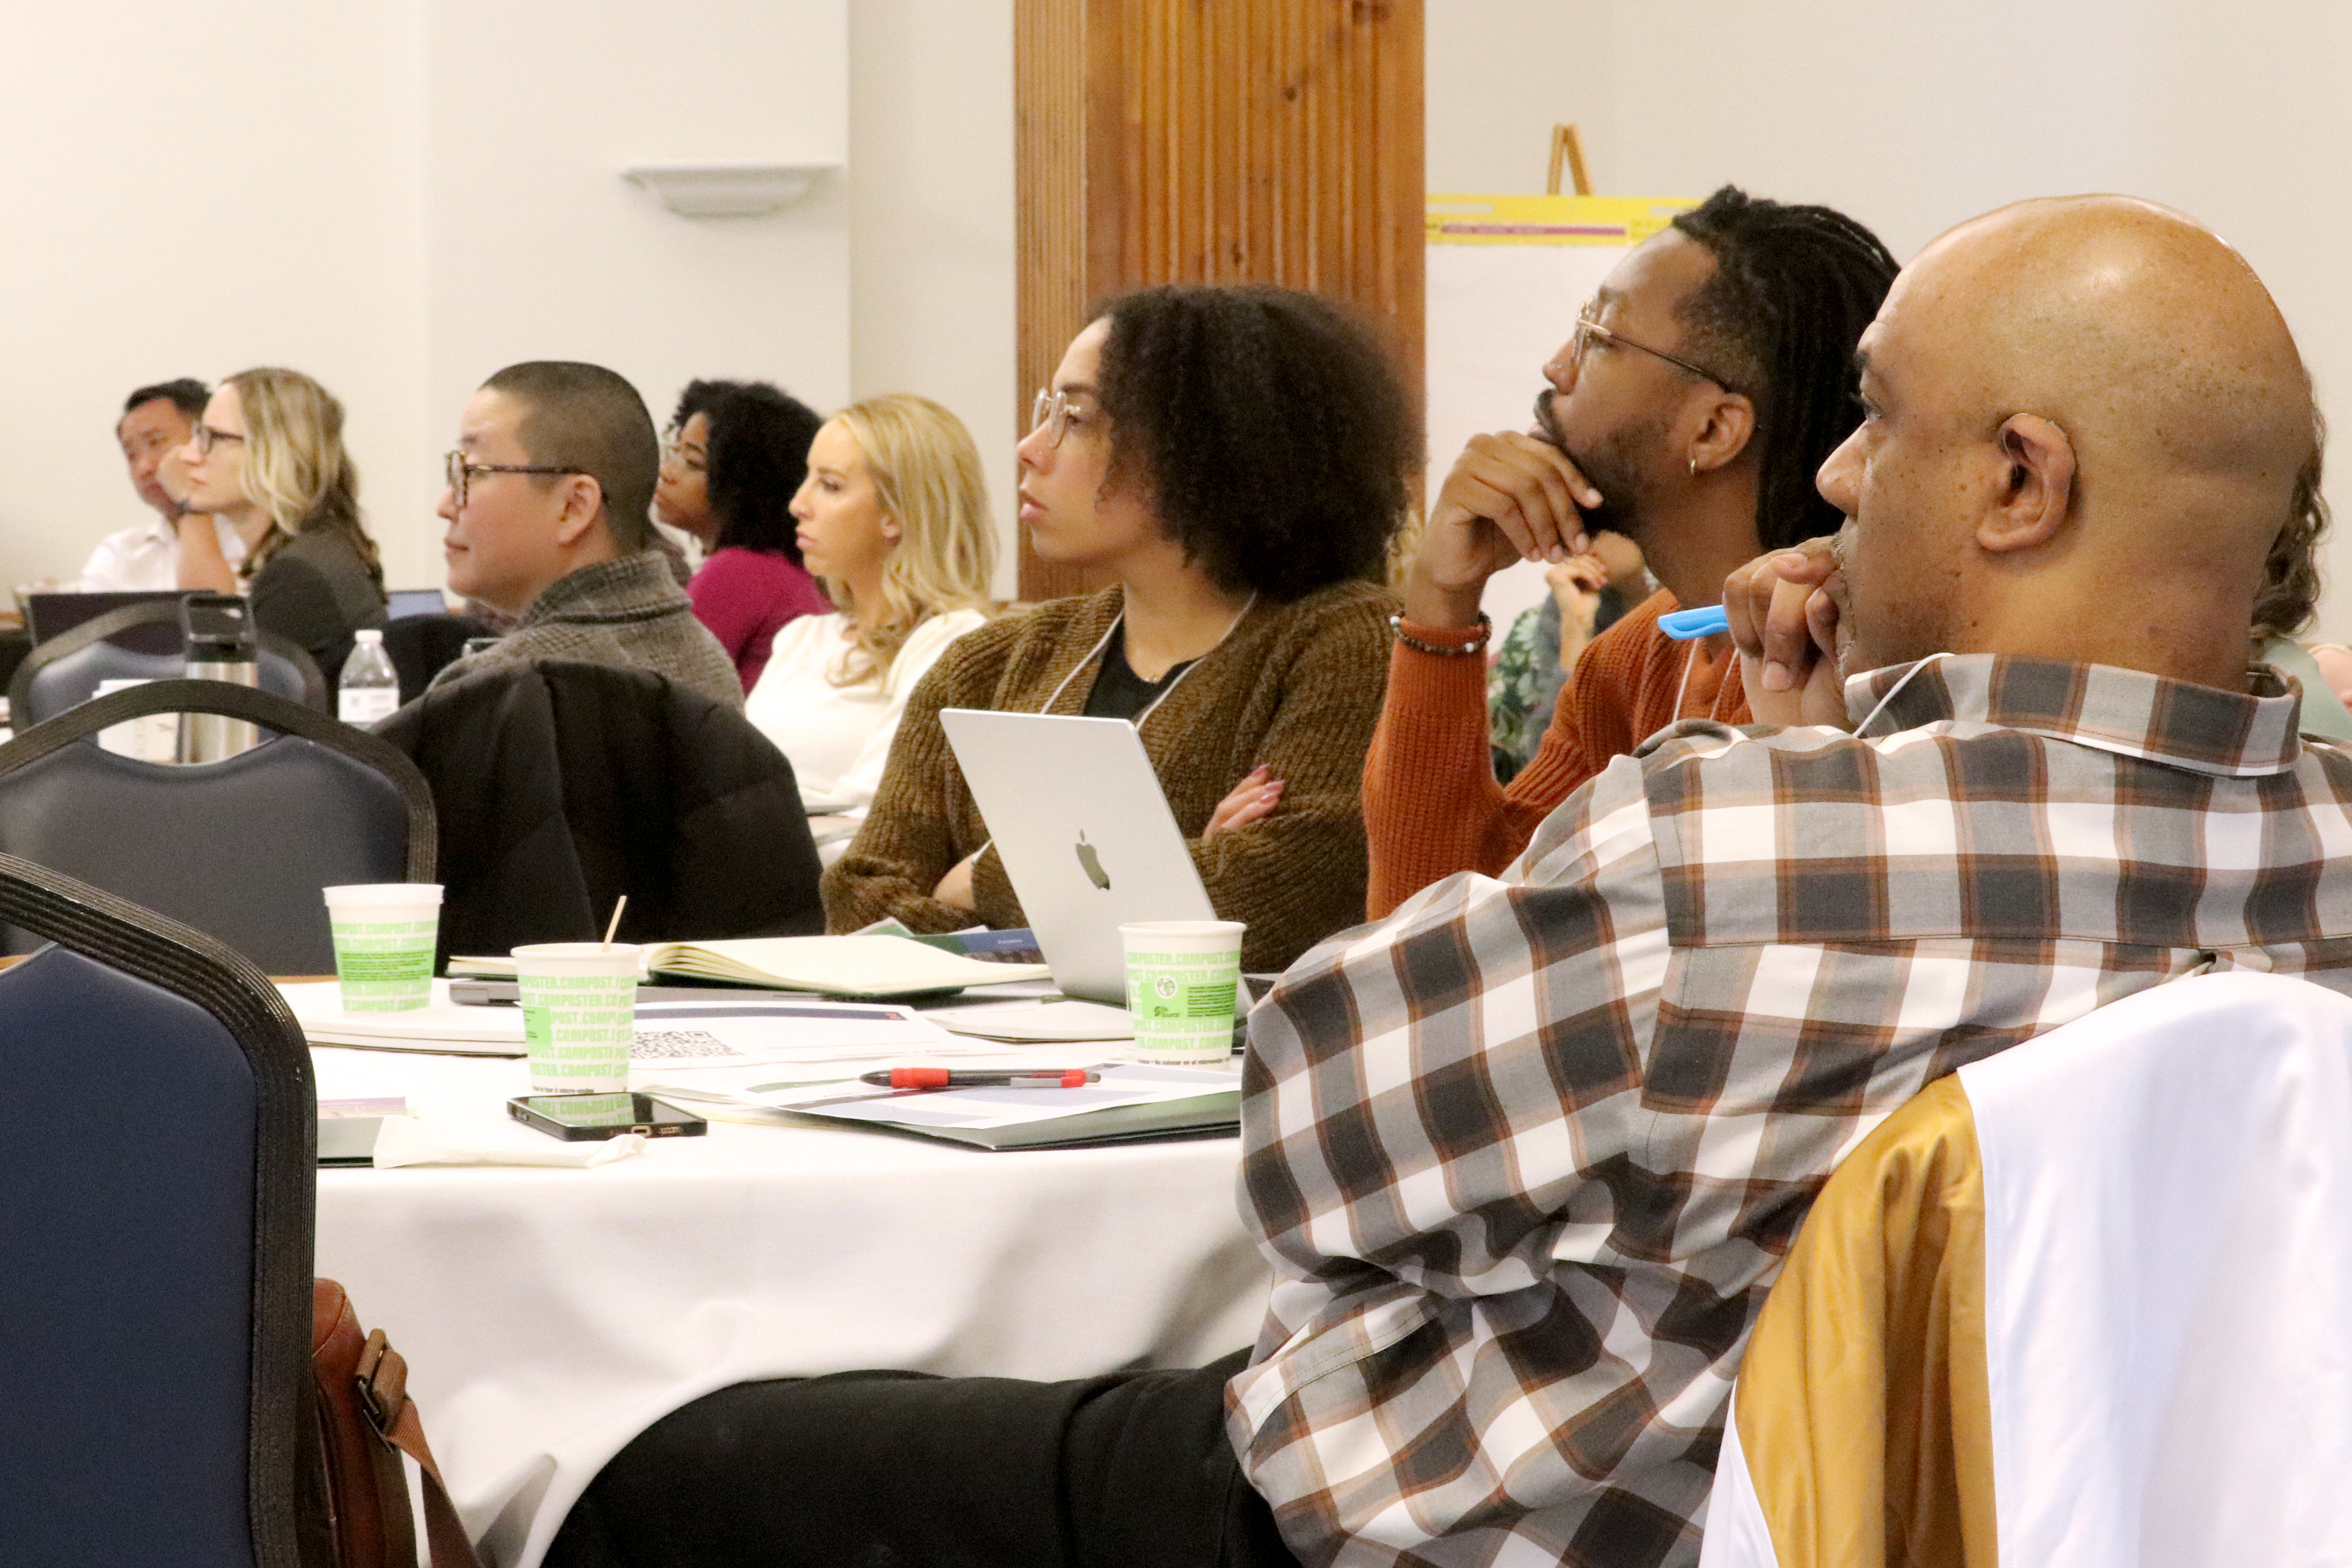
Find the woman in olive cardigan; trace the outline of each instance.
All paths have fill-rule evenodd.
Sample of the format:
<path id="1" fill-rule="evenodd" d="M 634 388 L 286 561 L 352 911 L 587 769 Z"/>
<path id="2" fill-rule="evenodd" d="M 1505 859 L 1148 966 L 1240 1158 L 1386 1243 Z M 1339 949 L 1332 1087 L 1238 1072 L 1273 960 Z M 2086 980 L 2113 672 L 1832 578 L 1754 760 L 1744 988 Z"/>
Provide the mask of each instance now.
<path id="1" fill-rule="evenodd" d="M 1318 940 L 1362 920 L 1366 859 L 1360 795 L 1361 765 L 1383 697 L 1392 601 L 1374 580 L 1407 505 L 1406 476 L 1420 456 L 1409 402 L 1370 333 L 1325 302 L 1286 289 L 1172 287 L 1117 300 L 1071 345 L 1020 449 L 1022 515 L 1041 558 L 1095 568 L 1112 586 L 1006 616 L 958 640 L 913 692 L 867 822 L 823 884 L 829 930 L 846 931 L 887 916 L 922 931 L 1026 923 L 936 718 L 946 706 L 1118 717 L 1135 721 L 1218 914 L 1248 923 L 1242 962 L 1248 970 L 1282 968 Z"/>

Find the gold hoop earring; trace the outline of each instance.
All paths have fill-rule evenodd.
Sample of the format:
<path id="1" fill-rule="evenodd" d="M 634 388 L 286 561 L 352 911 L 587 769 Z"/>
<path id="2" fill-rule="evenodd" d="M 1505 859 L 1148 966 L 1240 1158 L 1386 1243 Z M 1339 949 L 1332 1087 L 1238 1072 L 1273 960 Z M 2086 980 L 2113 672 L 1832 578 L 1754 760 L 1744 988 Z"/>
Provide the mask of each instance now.
<path id="1" fill-rule="evenodd" d="M 1697 462 L 1695 455 L 1688 459 L 1688 471 L 1691 478 L 1695 479 L 1697 472 Z"/>

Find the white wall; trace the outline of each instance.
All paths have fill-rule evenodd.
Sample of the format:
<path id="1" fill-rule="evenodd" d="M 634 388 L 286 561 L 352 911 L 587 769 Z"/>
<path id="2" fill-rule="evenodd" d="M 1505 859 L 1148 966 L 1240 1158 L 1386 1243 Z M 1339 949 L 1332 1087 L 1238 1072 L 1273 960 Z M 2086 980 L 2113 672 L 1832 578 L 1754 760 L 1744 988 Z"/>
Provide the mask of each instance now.
<path id="1" fill-rule="evenodd" d="M 72 576 L 100 534 L 151 516 L 131 492 L 111 433 L 124 395 L 135 385 L 190 374 L 208 380 L 249 365 L 279 362 L 310 369 L 351 405 L 351 438 L 370 499 L 422 494 L 422 483 L 403 483 L 422 411 L 415 212 L 421 193 L 418 16 L 402 5 L 285 7 L 272 0 L 227 0 L 200 7 L 120 0 L 85 7 L 22 7 L 12 13 L 0 115 L 0 589 L 41 575 Z"/>
<path id="2" fill-rule="evenodd" d="M 851 391 L 857 397 L 912 390 L 940 401 L 967 423 L 981 451 L 1001 539 L 997 593 L 1011 597 L 1016 582 L 1013 448 L 1025 395 L 1015 384 L 1013 0 L 856 0 L 850 19 Z"/>
<path id="3" fill-rule="evenodd" d="M 13 154 L 0 173 L 0 585 L 75 572 L 98 535 L 140 519 L 110 435 L 122 394 L 140 383 L 277 362 L 310 371 L 344 400 L 365 503 L 395 586 L 440 582 L 437 465 L 467 391 L 500 364 L 523 357 L 594 358 L 632 377 L 662 421 L 683 382 L 696 374 L 762 375 L 825 407 L 849 396 L 848 195 L 840 174 L 773 218 L 686 221 L 618 178 L 624 163 L 707 158 L 845 159 L 847 153 L 847 0 L 685 0 L 656 9 L 615 0 L 389 0 L 352 6 L 221 0 L 198 8 L 148 0 L 13 14 L 0 136 Z"/>
<path id="4" fill-rule="evenodd" d="M 2352 8 L 2322 0 L 2087 0 L 2059 5 L 1958 0 L 1937 5 L 1872 0 L 1688 0 L 1671 5 L 1595 0 L 1431 0 L 1428 62 L 1432 189 L 1540 191 L 1550 122 L 1583 123 L 1596 185 L 1606 194 L 1698 195 L 1728 180 L 1778 199 L 1829 202 L 1874 226 L 1900 257 L 1970 215 L 2026 195 L 2121 190 L 2175 205 L 2211 224 L 2249 257 L 2293 323 L 2339 440 L 2352 440 L 2352 294 L 2340 280 L 2352 244 L 2352 173 L 2339 154 L 2352 141 L 2352 108 L 2340 85 L 2352 54 Z M 2319 629 L 2334 638 L 2352 636 L 2351 517 L 2328 550 L 2331 583 Z"/>
<path id="5" fill-rule="evenodd" d="M 1613 192 L 1603 173 L 1612 145 L 1616 89 L 1611 0 L 1425 0 L 1425 184 L 1433 194 L 1540 194 L 1545 187 L 1552 128 L 1557 123 L 1575 123 L 1598 188 Z M 1563 168 L 1562 189 L 1573 193 L 1572 179 Z"/>

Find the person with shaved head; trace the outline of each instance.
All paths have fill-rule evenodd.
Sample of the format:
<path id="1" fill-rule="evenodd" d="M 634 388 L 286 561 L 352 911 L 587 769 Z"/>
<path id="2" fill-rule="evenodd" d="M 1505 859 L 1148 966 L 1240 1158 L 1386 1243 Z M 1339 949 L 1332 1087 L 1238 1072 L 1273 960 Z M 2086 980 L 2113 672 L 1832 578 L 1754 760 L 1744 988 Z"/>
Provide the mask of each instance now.
<path id="1" fill-rule="evenodd" d="M 447 665 L 433 680 L 439 687 L 484 669 L 552 658 L 649 670 L 740 711 L 744 691 L 727 652 L 699 620 L 658 545 L 649 511 L 658 476 L 659 447 L 649 413 L 635 388 L 614 371 L 583 362 L 534 361 L 507 366 L 484 382 L 462 411 L 456 446 L 445 457 L 446 484 L 437 510 L 447 524 L 444 543 L 450 591 L 515 620 L 512 631 L 494 646 Z"/>
<path id="2" fill-rule="evenodd" d="M 2193 219 L 2121 196 L 2021 203 L 1936 239 L 1905 271 L 1858 349 L 1864 421 L 1823 465 L 1819 487 L 1847 520 L 1837 539 L 1758 561 L 1727 584 L 1727 600 L 1760 721 L 1838 723 L 1846 676 L 1944 654 L 2007 653 L 2134 668 L 2211 687 L 2242 689 L 2249 626 L 2263 637 L 2289 635 L 2308 620 L 2318 588 L 2313 549 L 2326 517 L 2319 499 L 2320 429 L 2308 379 L 2283 317 L 2245 260 Z"/>
<path id="3" fill-rule="evenodd" d="M 2119 998 L 2184 976 L 2243 966 L 2352 990 L 2352 753 L 2298 735 L 2298 693 L 2249 658 L 2249 628 L 2308 614 L 2320 510 L 2318 426 L 2293 338 L 2243 260 L 2195 222 L 2142 203 L 2103 198 L 2011 207 L 1947 234 L 1903 271 L 1863 340 L 1864 419 L 1820 471 L 1821 491 L 1847 519 L 1838 545 L 1751 563 L 1730 584 L 1735 638 L 1763 725 L 1685 720 L 1572 792 L 1501 878 L 1465 871 L 1306 954 L 1251 1016 L 1243 1101 L 1243 1211 L 1276 1271 L 1268 1319 L 1248 1363 L 1046 1384 L 870 1373 L 731 1389 L 654 1426 L 591 1488 L 547 1561 L 572 1568 L 682 1562 L 1161 1564 L 1171 1568 L 1691 1567 L 1747 1334 L 1812 1200 L 1838 1160 L 1922 1086 Z"/>
<path id="4" fill-rule="evenodd" d="M 1769 556 L 1736 574 L 1726 593 L 1757 727 L 1687 720 L 1619 759 L 1555 811 L 1501 879 L 1463 874 L 1304 957 L 1253 1016 L 1244 1098 L 1244 1208 L 1277 1272 L 1258 1360 L 1232 1383 L 1230 1431 L 1292 1550 L 1307 1563 L 1689 1564 L 1745 1335 L 1816 1192 L 1840 1157 L 1926 1083 L 2126 994 L 2187 975 L 2242 965 L 2352 990 L 2352 865 L 2326 852 L 2352 834 L 2352 753 L 2298 735 L 2298 693 L 2250 658 L 2250 627 L 2300 625 L 2313 599 L 2321 443 L 2307 376 L 2281 314 L 2244 259 L 2195 221 L 2142 202 L 2092 197 L 2003 208 L 1942 236 L 1904 268 L 1860 342 L 1862 423 L 1821 468 L 1820 491 L 1846 519 L 1834 545 Z"/>

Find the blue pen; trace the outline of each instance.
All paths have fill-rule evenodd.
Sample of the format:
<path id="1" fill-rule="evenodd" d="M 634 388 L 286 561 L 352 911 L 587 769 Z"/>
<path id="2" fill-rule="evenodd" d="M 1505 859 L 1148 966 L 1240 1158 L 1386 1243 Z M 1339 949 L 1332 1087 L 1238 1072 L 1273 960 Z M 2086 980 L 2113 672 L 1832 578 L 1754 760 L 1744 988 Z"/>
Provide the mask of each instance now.
<path id="1" fill-rule="evenodd" d="M 1726 632 L 1727 628 L 1727 616 L 1723 606 L 1719 605 L 1677 611 L 1659 616 L 1657 626 L 1668 637 L 1679 640 L 1693 640 Z"/>

